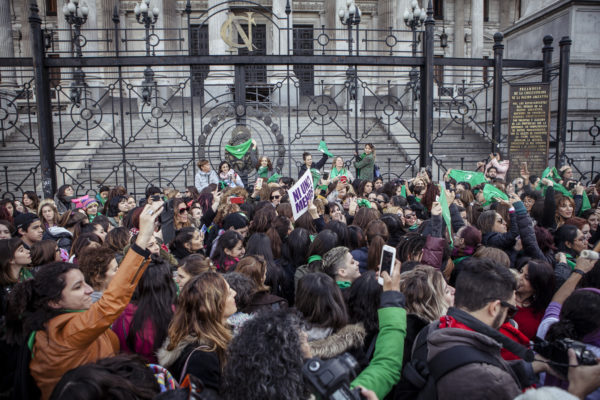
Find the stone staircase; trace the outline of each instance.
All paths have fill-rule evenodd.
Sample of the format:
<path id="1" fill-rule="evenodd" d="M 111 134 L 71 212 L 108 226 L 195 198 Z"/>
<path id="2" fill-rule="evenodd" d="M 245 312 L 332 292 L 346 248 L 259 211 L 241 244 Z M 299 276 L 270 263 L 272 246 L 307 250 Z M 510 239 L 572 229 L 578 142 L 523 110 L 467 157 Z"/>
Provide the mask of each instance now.
<path id="1" fill-rule="evenodd" d="M 204 114 L 202 121 L 197 114 L 194 120 L 195 143 L 192 147 L 191 115 L 175 110 L 169 124 L 157 128 L 149 125 L 137 115 L 127 114 L 123 130 L 119 116 L 104 114 L 100 125 L 89 131 L 75 127 L 69 115 L 64 115 L 60 124 L 55 120 L 54 128 L 57 145 L 56 156 L 59 185 L 65 182 L 73 184 L 79 195 L 105 184 L 111 186 L 124 183 L 126 178 L 129 191 L 139 196 L 150 185 L 175 187 L 181 189 L 194 183 L 194 163 L 198 158 L 198 138 L 202 128 L 213 116 Z M 371 114 L 359 118 L 358 132 L 356 136 L 354 116 L 343 111 L 337 115 L 334 122 L 320 125 L 311 119 L 306 111 L 292 112 L 289 123 L 290 131 L 288 136 L 288 109 L 273 110 L 270 117 L 280 127 L 286 153 L 281 175 L 296 177 L 305 150 L 311 152 L 316 162 L 319 158 L 318 144 L 324 139 L 333 155 L 343 157 L 347 164 L 351 164 L 355 149 L 353 139 L 358 138 L 358 151 L 362 152 L 363 144 L 371 142 L 376 146 L 377 161 L 384 178 L 411 177 L 418 171 L 419 137 L 419 120 L 406 113 L 402 121 L 393 125 L 384 125 Z M 450 116 L 436 115 L 434 122 L 434 180 L 442 175 L 446 168 L 473 169 L 476 162 L 489 154 L 490 143 L 479 130 L 453 122 Z M 0 188 L 4 192 L 19 192 L 33 189 L 41 193 L 39 168 L 33 174 L 31 168 L 39 164 L 39 154 L 36 121 L 27 119 L 4 140 L 5 146 L 0 146 L 0 166 L 8 177 L 8 187 L 4 178 L 0 176 Z M 223 153 L 223 147 L 229 140 L 230 131 L 214 129 L 209 157 L 215 169 Z M 252 128 L 253 136 L 257 138 L 260 150 L 275 160 L 277 147 L 269 131 Z M 331 158 L 324 167 L 327 172 L 331 167 Z M 248 125 L 259 124 L 256 120 L 249 119 Z M 123 165 L 123 147 L 124 142 L 126 163 Z"/>

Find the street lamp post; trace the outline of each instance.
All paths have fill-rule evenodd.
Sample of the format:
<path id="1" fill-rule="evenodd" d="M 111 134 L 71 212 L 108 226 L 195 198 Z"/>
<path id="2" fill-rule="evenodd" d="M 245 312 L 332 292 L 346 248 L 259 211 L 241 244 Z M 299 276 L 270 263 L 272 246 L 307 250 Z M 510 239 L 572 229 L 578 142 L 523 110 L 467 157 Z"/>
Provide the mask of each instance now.
<path id="1" fill-rule="evenodd" d="M 417 53 L 417 29 L 422 26 L 426 18 L 426 12 L 424 9 L 420 8 L 417 0 L 411 0 L 410 8 L 406 8 L 403 16 L 405 24 L 412 32 L 412 56 L 415 57 Z M 410 85 L 414 90 L 414 100 L 419 99 L 419 93 L 418 74 L 416 69 L 414 66 L 409 73 L 410 81 Z"/>
<path id="2" fill-rule="evenodd" d="M 72 43 L 72 51 L 74 52 L 74 56 L 81 58 L 82 56 L 82 41 L 85 46 L 85 40 L 81 35 L 81 27 L 87 20 L 89 9 L 86 3 L 80 4 L 80 0 L 69 0 L 69 2 L 64 5 L 63 10 L 64 15 L 67 22 L 70 26 L 73 32 L 71 37 Z M 73 103 L 79 105 L 81 101 L 82 90 L 81 88 L 85 86 L 85 74 L 81 68 L 82 67 L 77 67 L 73 74 L 74 79 L 71 83 L 70 98 Z"/>
<path id="3" fill-rule="evenodd" d="M 145 27 L 145 34 L 146 56 L 151 56 L 150 43 L 150 29 L 154 30 L 154 26 L 157 21 L 160 12 L 157 6 L 150 10 L 150 0 L 141 0 L 140 3 L 135 5 L 134 12 L 136 17 L 136 21 Z M 147 66 L 144 72 L 144 80 L 142 84 L 142 98 L 145 103 L 149 104 L 152 97 L 152 89 L 155 84 L 154 77 L 154 73 L 150 66 Z M 152 50 L 152 55 L 154 55 L 154 50 Z"/>
<path id="4" fill-rule="evenodd" d="M 338 14 L 341 24 L 347 26 L 348 34 L 348 48 L 349 56 L 353 56 L 352 35 L 352 27 L 356 25 L 356 55 L 359 55 L 359 26 L 362 13 L 359 7 L 355 4 L 354 0 L 346 0 L 346 7 L 338 9 Z M 355 107 L 355 141 L 355 152 L 358 152 L 358 85 L 357 66 L 350 65 L 346 73 L 348 82 L 349 100 L 354 99 Z"/>

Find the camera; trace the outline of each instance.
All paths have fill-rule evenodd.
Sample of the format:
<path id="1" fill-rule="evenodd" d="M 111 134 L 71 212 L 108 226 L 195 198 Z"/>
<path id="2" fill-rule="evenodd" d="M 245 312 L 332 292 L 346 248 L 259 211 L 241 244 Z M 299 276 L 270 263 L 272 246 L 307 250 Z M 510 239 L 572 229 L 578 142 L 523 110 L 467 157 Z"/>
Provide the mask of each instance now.
<path id="1" fill-rule="evenodd" d="M 576 187 L 577 183 L 576 181 L 572 180 L 567 183 L 567 188 L 568 190 L 572 190 Z"/>
<path id="2" fill-rule="evenodd" d="M 550 360 L 550 365 L 557 371 L 565 376 L 569 375 L 568 374 L 569 361 L 568 356 L 568 349 L 573 349 L 577 357 L 578 363 L 580 365 L 597 365 L 596 357 L 592 351 L 588 350 L 585 344 L 581 342 L 566 338 L 550 342 L 541 339 L 536 337 L 534 340 L 533 350 L 542 356 Z"/>
<path id="3" fill-rule="evenodd" d="M 358 363 L 354 357 L 347 352 L 338 357 L 328 360 L 322 360 L 317 358 L 313 358 L 306 361 L 302 369 L 304 378 L 313 393 L 323 400 L 329 399 L 334 400 L 359 400 L 364 398 L 360 393 L 360 389 L 357 388 L 353 390 L 349 388 L 351 380 L 355 378 Z"/>

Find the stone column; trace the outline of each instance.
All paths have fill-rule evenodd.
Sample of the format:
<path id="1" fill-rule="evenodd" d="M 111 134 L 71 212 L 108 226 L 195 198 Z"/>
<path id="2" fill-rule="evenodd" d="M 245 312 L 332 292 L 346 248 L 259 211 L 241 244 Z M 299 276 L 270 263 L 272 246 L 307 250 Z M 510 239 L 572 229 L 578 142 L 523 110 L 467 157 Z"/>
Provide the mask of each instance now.
<path id="1" fill-rule="evenodd" d="M 10 17 L 11 16 L 10 9 L 10 0 L 0 0 L 0 57 L 6 58 L 10 58 L 14 57 L 14 47 L 12 33 L 12 25 Z M 15 68 L 0 68 L 0 72 L 3 83 L 7 83 L 16 84 Z"/>
<path id="2" fill-rule="evenodd" d="M 287 29 L 288 25 L 285 9 L 288 1 L 292 5 L 292 0 L 272 0 L 272 8 L 273 20 L 281 25 L 278 27 L 271 23 L 271 44 L 269 54 L 278 54 L 282 55 L 293 54 L 293 13 L 289 13 L 289 33 Z M 281 84 L 281 88 L 274 87 L 271 97 L 271 99 L 276 105 L 297 106 L 298 102 L 298 87 L 296 86 L 297 80 L 294 74 L 293 67 L 289 66 L 289 83 L 287 79 L 288 75 L 288 69 L 286 65 L 268 67 L 268 83 L 272 85 Z M 288 99 L 288 91 L 289 93 L 289 102 Z"/>
<path id="3" fill-rule="evenodd" d="M 455 0 L 454 9 L 454 31 L 452 43 L 453 49 L 453 57 L 462 58 L 465 56 L 465 23 L 464 4 L 465 0 Z M 454 83 L 458 85 L 461 84 L 463 77 L 458 72 L 454 77 Z"/>
<path id="4" fill-rule="evenodd" d="M 471 58 L 478 59 L 482 57 L 483 43 L 483 0 L 471 0 L 471 24 L 472 28 L 471 47 Z M 477 80 L 477 75 L 480 71 L 477 67 L 472 70 L 472 78 Z"/>
<path id="5" fill-rule="evenodd" d="M 226 102 L 231 100 L 229 86 L 234 84 L 234 72 L 232 66 L 211 66 L 208 75 L 204 82 L 205 102 L 209 102 L 213 97 L 218 99 L 220 103 Z M 209 28 L 209 49 L 210 55 L 223 55 L 230 54 L 227 44 L 222 40 L 220 32 L 223 24 L 227 21 L 228 13 L 227 9 L 228 5 L 221 0 L 208 0 L 208 8 L 211 9 L 208 20 Z M 227 95 L 224 97 L 217 97 Z"/>

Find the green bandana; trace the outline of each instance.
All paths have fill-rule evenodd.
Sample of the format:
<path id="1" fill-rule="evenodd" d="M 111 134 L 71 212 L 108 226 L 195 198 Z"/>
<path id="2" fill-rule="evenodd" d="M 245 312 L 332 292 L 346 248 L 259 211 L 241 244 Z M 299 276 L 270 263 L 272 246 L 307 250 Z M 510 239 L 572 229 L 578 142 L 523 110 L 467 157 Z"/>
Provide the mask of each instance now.
<path id="1" fill-rule="evenodd" d="M 363 207 L 372 208 L 371 202 L 369 200 L 365 199 L 359 199 L 357 200 L 357 204 L 359 207 Z"/>
<path id="2" fill-rule="evenodd" d="M 268 179 L 267 183 L 275 183 L 279 180 L 280 176 L 279 174 L 275 173 Z"/>
<path id="3" fill-rule="evenodd" d="M 31 272 L 28 268 L 21 268 L 19 272 L 18 282 L 22 282 L 26 280 L 31 279 L 33 278 L 33 274 Z"/>
<path id="4" fill-rule="evenodd" d="M 490 184 L 486 184 L 484 187 L 483 192 L 484 197 L 486 201 L 483 205 L 486 206 L 490 204 L 494 201 L 494 198 L 499 198 L 508 201 L 509 199 L 507 195 L 499 189 L 494 186 Z"/>
<path id="5" fill-rule="evenodd" d="M 333 155 L 329 150 L 325 142 L 324 141 L 320 141 L 320 143 L 318 147 L 318 150 L 330 157 L 333 157 Z"/>
<path id="6" fill-rule="evenodd" d="M 238 159 L 242 159 L 247 152 L 248 152 L 252 145 L 252 141 L 250 138 L 249 140 L 239 145 L 235 146 L 226 145 L 224 149 Z"/>
<path id="7" fill-rule="evenodd" d="M 548 167 L 543 171 L 541 179 L 536 188 L 538 190 L 542 190 L 544 197 L 546 192 L 547 186 L 542 184 L 541 180 L 547 178 L 554 182 L 554 186 L 553 184 L 554 191 L 558 192 L 568 197 L 573 198 L 573 196 L 570 191 L 569 191 L 562 185 L 558 183 L 560 176 L 556 169 L 557 168 L 552 168 Z"/>
<path id="8" fill-rule="evenodd" d="M 269 171 L 267 166 L 262 166 L 258 169 L 257 173 L 259 177 L 264 178 L 268 178 L 268 175 Z"/>
<path id="9" fill-rule="evenodd" d="M 319 261 L 323 259 L 322 258 L 320 255 L 313 255 L 309 257 L 307 261 L 307 264 L 310 264 L 315 261 Z"/>
<path id="10" fill-rule="evenodd" d="M 454 179 L 457 183 L 464 182 L 469 183 L 472 187 L 478 185 L 482 183 L 486 183 L 487 181 L 484 174 L 480 172 L 457 170 L 452 169 L 448 176 Z"/>
<path id="11" fill-rule="evenodd" d="M 346 289 L 351 287 L 351 282 L 343 281 L 336 281 L 336 283 L 340 289 Z"/>
<path id="12" fill-rule="evenodd" d="M 321 175 L 315 168 L 311 168 L 310 171 L 312 175 L 313 181 L 313 186 L 315 189 L 318 185 Z"/>

